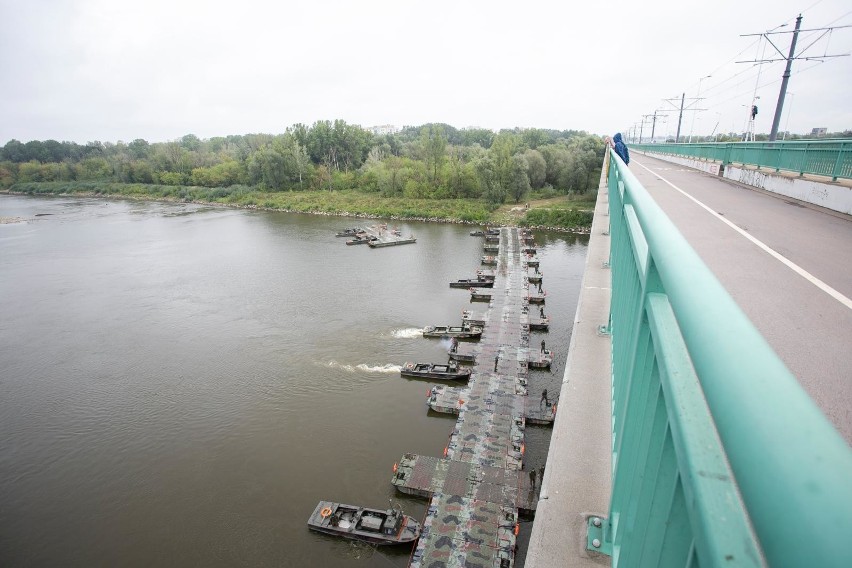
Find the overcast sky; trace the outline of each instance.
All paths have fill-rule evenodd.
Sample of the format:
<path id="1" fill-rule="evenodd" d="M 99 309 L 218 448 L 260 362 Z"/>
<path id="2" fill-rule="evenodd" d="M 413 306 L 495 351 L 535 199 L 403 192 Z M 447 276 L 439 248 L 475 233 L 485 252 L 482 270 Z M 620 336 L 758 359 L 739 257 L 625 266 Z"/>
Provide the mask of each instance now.
<path id="1" fill-rule="evenodd" d="M 781 57 L 770 44 L 740 34 L 758 34 L 787 23 L 777 31 L 792 30 L 798 13 L 804 13 L 802 29 L 852 24 L 852 4 L 847 0 L 718 0 L 702 3 L 663 1 L 446 1 L 246 0 L 223 2 L 216 0 L 0 0 L 0 142 L 53 139 L 77 141 L 168 141 L 192 132 L 201 138 L 254 132 L 281 133 L 291 124 L 338 118 L 364 126 L 391 124 L 399 126 L 441 121 L 457 127 L 577 129 L 604 135 L 624 131 L 658 109 L 674 110 L 664 99 L 697 97 L 700 80 L 703 113 L 684 113 L 682 134 L 743 130 L 754 92 L 759 95 L 756 131 L 769 133 L 785 62 L 758 65 L 734 61 Z M 852 128 L 852 56 L 815 61 L 795 61 L 780 128 L 802 133 L 821 126 L 836 131 Z M 852 27 L 833 31 L 802 54 L 813 55 L 852 53 Z M 677 112 L 657 122 L 657 135 L 676 131 Z M 786 56 L 792 34 L 770 36 Z M 817 37 L 811 32 L 799 36 L 800 49 Z"/>

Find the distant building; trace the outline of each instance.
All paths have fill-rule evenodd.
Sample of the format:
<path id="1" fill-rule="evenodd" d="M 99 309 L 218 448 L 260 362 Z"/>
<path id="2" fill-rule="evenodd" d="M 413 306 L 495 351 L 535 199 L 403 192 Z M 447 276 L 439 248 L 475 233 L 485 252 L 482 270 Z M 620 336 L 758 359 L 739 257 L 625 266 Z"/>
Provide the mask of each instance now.
<path id="1" fill-rule="evenodd" d="M 364 129 L 376 135 L 380 135 L 393 134 L 400 131 L 398 127 L 390 124 L 386 125 L 372 126 Z"/>
<path id="2" fill-rule="evenodd" d="M 813 128 L 811 134 L 813 136 L 822 136 L 826 135 L 827 131 L 827 128 Z"/>

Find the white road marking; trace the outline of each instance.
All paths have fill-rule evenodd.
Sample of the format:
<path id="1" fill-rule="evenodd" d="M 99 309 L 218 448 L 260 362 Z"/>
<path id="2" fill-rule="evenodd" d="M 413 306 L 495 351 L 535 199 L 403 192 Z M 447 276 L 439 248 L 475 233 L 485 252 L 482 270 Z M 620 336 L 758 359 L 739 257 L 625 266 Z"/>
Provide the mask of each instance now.
<path id="1" fill-rule="evenodd" d="M 757 246 L 792 270 L 848 308 L 852 310 L 852 300 L 788 259 L 767 245 L 733 223 L 685 191 L 642 164 L 634 160 L 634 162 L 688 198 Z"/>

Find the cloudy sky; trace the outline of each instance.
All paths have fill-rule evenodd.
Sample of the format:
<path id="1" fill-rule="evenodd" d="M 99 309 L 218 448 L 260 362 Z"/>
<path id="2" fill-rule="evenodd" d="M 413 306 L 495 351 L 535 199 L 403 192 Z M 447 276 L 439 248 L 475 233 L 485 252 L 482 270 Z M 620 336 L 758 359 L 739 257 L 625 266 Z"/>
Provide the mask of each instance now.
<path id="1" fill-rule="evenodd" d="M 742 131 L 753 95 L 760 96 L 756 131 L 769 132 L 785 62 L 757 65 L 735 61 L 779 58 L 777 51 L 760 38 L 740 35 L 793 29 L 797 14 L 804 13 L 802 29 L 852 25 L 850 0 L 716 0 L 712 2 L 595 0 L 579 3 L 565 1 L 393 0 L 220 1 L 216 0 L 0 0 L 0 145 L 11 139 L 92 141 L 171 140 L 191 132 L 202 138 L 254 132 L 279 133 L 292 124 L 339 118 L 359 125 L 448 123 L 457 127 L 578 129 L 600 134 L 627 130 L 657 109 L 674 110 L 668 99 L 701 96 L 693 105 L 706 111 L 684 113 L 682 132 Z M 852 128 L 852 56 L 794 62 L 781 128 L 801 133 L 820 126 L 835 131 Z M 809 56 L 852 53 L 851 26 L 818 39 L 817 32 L 800 33 L 799 45 Z M 656 133 L 675 133 L 677 113 L 659 119 Z M 792 34 L 770 36 L 786 56 Z"/>

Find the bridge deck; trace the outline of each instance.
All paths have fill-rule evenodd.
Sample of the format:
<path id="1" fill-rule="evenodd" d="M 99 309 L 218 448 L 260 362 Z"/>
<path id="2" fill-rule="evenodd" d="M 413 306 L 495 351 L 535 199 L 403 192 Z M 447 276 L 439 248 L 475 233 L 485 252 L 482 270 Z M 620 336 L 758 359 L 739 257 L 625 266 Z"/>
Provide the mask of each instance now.
<path id="1" fill-rule="evenodd" d="M 442 459 L 406 454 L 402 459 L 392 482 L 403 492 L 432 496 L 423 531 L 412 558 L 411 566 L 459 567 L 464 566 L 507 567 L 513 564 L 518 509 L 533 510 L 537 496 L 532 487 L 534 478 L 522 469 L 525 448 L 524 435 L 526 420 L 548 423 L 552 421 L 556 411 L 543 405 L 537 410 L 527 408 L 527 380 L 531 359 L 538 361 L 542 354 L 529 352 L 529 285 L 527 277 L 529 262 L 529 241 L 516 229 L 501 229 L 499 251 L 496 256 L 495 284 L 491 291 L 481 339 L 475 347 L 460 347 L 464 354 L 474 358 L 472 377 L 465 387 L 433 387 L 429 399 L 432 409 L 459 414 Z"/>
<path id="2" fill-rule="evenodd" d="M 501 468 L 497 468 L 455 460 L 410 454 L 405 454 L 400 462 L 392 483 L 402 492 L 422 496 L 430 496 L 434 493 L 463 496 L 478 501 L 493 503 L 512 509 L 534 510 L 537 494 L 526 472 Z"/>
<path id="3" fill-rule="evenodd" d="M 852 445 L 852 349 L 852 261 L 852 220 L 849 216 L 796 202 L 764 191 L 747 188 L 708 174 L 638 154 L 630 163 L 630 169 L 663 209 L 810 395 L 848 442 Z M 826 285 L 837 293 L 833 296 L 825 290 Z M 766 247 L 783 258 L 771 256 Z"/>

